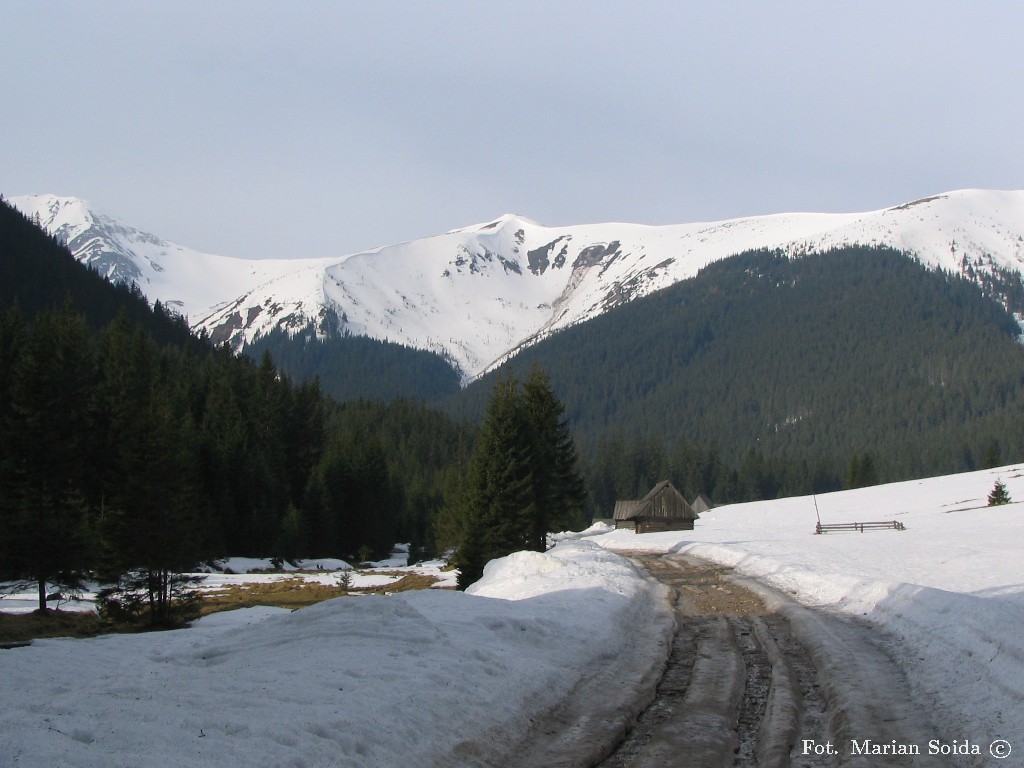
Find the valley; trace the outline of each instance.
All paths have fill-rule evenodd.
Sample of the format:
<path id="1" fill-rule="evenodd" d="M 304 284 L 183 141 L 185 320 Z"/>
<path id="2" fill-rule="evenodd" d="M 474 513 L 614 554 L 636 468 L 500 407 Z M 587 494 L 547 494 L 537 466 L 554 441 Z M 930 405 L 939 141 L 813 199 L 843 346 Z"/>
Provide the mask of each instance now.
<path id="1" fill-rule="evenodd" d="M 7 54 L 0 243 L 0 768 L 1024 768 L 1024 173 L 1020 4 L 558 3 L 151 3 L 0 3 Z"/>
<path id="2" fill-rule="evenodd" d="M 1024 467 L 1013 465 L 992 470 L 820 495 L 817 500 L 823 520 L 851 519 L 864 509 L 905 522 L 905 530 L 815 535 L 812 499 L 796 498 L 725 506 L 703 513 L 694 530 L 641 535 L 602 528 L 556 534 L 547 553 L 519 552 L 492 562 L 482 580 L 465 592 L 437 589 L 331 600 L 297 611 L 251 608 L 205 616 L 191 629 L 79 640 L 55 638 L 0 652 L 0 680 L 11 695 L 0 717 L 0 755 L 20 766 L 105 766 L 118 759 L 140 765 L 164 766 L 163 753 L 194 766 L 319 760 L 340 766 L 418 764 L 428 766 L 586 765 L 641 766 L 666 749 L 689 755 L 713 754 L 723 746 L 702 742 L 686 719 L 722 706 L 712 700 L 726 690 L 725 750 L 736 749 L 739 765 L 787 763 L 797 766 L 954 765 L 978 768 L 1021 746 L 1024 681 L 1021 672 L 1021 503 L 987 508 L 984 496 L 1001 477 L 1011 498 L 1024 498 Z M 892 744 L 920 747 L 921 755 L 884 753 Z M 618 753 L 608 756 L 644 709 L 648 710 Z M 930 756 L 931 743 L 964 751 Z M 702 678 L 731 680 L 728 688 L 696 682 Z M 681 732 L 670 731 L 677 716 L 684 718 Z"/>

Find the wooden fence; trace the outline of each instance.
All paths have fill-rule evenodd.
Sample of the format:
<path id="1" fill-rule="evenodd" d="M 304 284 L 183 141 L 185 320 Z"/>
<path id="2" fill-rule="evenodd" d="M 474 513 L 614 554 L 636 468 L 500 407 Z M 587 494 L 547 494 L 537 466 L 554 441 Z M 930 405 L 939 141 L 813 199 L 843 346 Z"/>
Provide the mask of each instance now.
<path id="1" fill-rule="evenodd" d="M 822 534 L 831 531 L 856 531 L 863 532 L 868 529 L 891 529 L 901 531 L 906 530 L 905 525 L 901 522 L 893 520 L 893 521 L 860 522 L 844 523 L 834 523 L 824 524 L 819 521 L 816 525 L 815 534 Z"/>

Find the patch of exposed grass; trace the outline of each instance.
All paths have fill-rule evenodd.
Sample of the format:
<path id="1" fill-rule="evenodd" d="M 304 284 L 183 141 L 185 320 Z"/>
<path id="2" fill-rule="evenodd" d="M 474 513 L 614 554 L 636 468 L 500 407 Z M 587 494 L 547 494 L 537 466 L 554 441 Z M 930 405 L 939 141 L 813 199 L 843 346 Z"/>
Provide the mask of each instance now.
<path id="1" fill-rule="evenodd" d="M 116 626 L 102 619 L 92 611 L 65 611 L 49 609 L 44 612 L 37 611 L 17 614 L 0 613 L 0 642 L 4 643 L 24 641 L 38 638 L 59 637 L 88 637 L 117 631 Z"/>
<path id="2" fill-rule="evenodd" d="M 204 593 L 202 611 L 203 616 L 218 611 L 257 606 L 271 606 L 294 609 L 305 607 L 325 600 L 348 595 L 365 594 L 380 594 L 425 589 L 429 588 L 439 580 L 435 577 L 403 571 L 401 578 L 388 584 L 371 587 L 351 587 L 347 590 L 342 587 L 307 582 L 297 576 L 270 583 L 258 583 L 234 585 Z M 365 575 L 394 575 L 395 572 L 365 571 Z"/>
<path id="3" fill-rule="evenodd" d="M 270 583 L 256 583 L 233 585 L 203 593 L 200 614 L 205 615 L 221 611 L 258 606 L 272 606 L 295 610 L 326 600 L 349 595 L 390 593 L 430 588 L 438 579 L 434 577 L 410 572 L 399 572 L 402 577 L 385 585 L 363 588 L 351 587 L 347 590 L 339 586 L 308 582 L 297 576 Z M 44 615 L 37 612 L 26 614 L 0 614 L 0 642 L 17 642 L 38 638 L 64 636 L 77 637 L 88 637 L 115 632 L 139 631 L 138 625 L 121 625 L 102 619 L 93 612 L 47 610 Z M 364 571 L 370 575 L 396 575 L 394 571 Z"/>
<path id="4" fill-rule="evenodd" d="M 269 583 L 258 583 L 231 585 L 214 591 L 204 592 L 202 603 L 201 614 L 205 615 L 219 611 L 256 606 L 272 606 L 293 609 L 293 610 L 347 594 L 339 587 L 307 582 L 297 577 Z"/>
<path id="5" fill-rule="evenodd" d="M 390 593 L 415 590 L 428 589 L 440 580 L 436 577 L 422 574 L 412 573 L 404 573 L 401 579 L 397 581 L 382 587 L 376 588 L 372 591 L 386 592 Z"/>

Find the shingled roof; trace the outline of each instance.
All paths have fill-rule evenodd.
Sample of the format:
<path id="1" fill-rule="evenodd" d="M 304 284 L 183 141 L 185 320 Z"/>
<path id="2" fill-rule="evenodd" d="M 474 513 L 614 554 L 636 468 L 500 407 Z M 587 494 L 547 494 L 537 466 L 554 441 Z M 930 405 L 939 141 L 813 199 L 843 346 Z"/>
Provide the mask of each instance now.
<path id="1" fill-rule="evenodd" d="M 613 520 L 625 520 L 632 519 L 635 515 L 641 503 L 641 500 L 620 500 L 615 503 L 613 515 Z"/>
<path id="2" fill-rule="evenodd" d="M 696 520 L 698 515 L 675 488 L 669 480 L 658 483 L 642 500 L 621 500 L 616 502 L 612 519 L 618 521 L 633 520 L 638 518 L 655 517 Z"/>

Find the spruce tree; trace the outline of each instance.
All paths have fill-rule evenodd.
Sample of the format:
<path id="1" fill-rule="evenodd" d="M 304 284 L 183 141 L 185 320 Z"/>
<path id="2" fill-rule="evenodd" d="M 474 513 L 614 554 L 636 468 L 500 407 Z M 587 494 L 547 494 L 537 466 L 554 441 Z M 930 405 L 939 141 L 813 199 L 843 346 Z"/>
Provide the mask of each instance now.
<path id="1" fill-rule="evenodd" d="M 584 480 L 579 470 L 575 446 L 567 420 L 563 418 L 565 408 L 552 391 L 548 376 L 540 369 L 535 367 L 524 385 L 522 406 L 525 410 L 528 431 L 527 438 L 531 447 L 532 477 L 535 516 L 528 548 L 544 552 L 547 532 L 572 528 L 582 523 L 582 512 L 585 495 Z"/>
<path id="2" fill-rule="evenodd" d="M 561 417 L 564 409 L 552 392 L 546 376 L 537 370 L 523 387 L 512 377 L 498 381 L 488 404 L 484 423 L 472 455 L 460 499 L 461 533 L 456 560 L 460 568 L 459 587 L 464 588 L 478 579 L 487 561 L 521 550 L 545 551 L 547 534 L 553 526 L 566 525 L 580 519 L 583 499 L 583 480 L 577 469 L 575 448 L 566 423 Z"/>
<path id="3" fill-rule="evenodd" d="M 988 506 L 994 506 L 1007 504 L 1011 502 L 1011 499 L 1005 485 L 1001 480 L 997 480 L 992 490 L 987 497 L 988 502 Z"/>
<path id="4" fill-rule="evenodd" d="M 998 467 L 1002 465 L 1002 460 L 1000 448 L 998 440 L 992 440 L 986 448 L 982 464 L 982 469 L 990 469 Z"/>
<path id="5" fill-rule="evenodd" d="M 30 581 L 36 585 L 40 610 L 45 610 L 48 583 L 68 591 L 78 589 L 81 572 L 88 566 L 91 555 L 88 509 L 85 491 L 92 422 L 88 402 L 94 376 L 94 364 L 83 320 L 66 306 L 62 311 L 40 314 L 22 340 L 16 360 L 12 354 L 12 369 L 4 375 L 9 402 L 4 409 L 0 450 L 0 523 L 4 533 L 0 547 L 0 578 Z"/>
<path id="6" fill-rule="evenodd" d="M 465 523 L 458 549 L 457 561 L 460 568 L 459 586 L 463 588 L 477 579 L 487 561 L 527 547 L 534 537 L 536 508 L 531 479 L 532 466 L 528 452 L 526 424 L 515 379 L 510 378 L 498 381 L 488 405 L 485 420 L 471 459 L 462 493 L 461 507 Z"/>
<path id="7" fill-rule="evenodd" d="M 106 338 L 102 363 L 102 384 L 99 409 L 107 428 L 106 444 L 113 453 L 103 491 L 103 516 L 99 527 L 104 547 L 100 575 L 113 586 L 100 592 L 100 603 L 116 618 L 130 618 L 147 615 L 151 626 L 168 626 L 188 617 L 196 602 L 193 578 L 185 575 L 204 557 L 203 538 L 198 512 L 197 475 L 193 458 L 196 453 L 192 422 L 172 397 L 155 342 L 139 329 L 131 331 L 122 323 L 116 324 Z"/>

